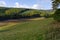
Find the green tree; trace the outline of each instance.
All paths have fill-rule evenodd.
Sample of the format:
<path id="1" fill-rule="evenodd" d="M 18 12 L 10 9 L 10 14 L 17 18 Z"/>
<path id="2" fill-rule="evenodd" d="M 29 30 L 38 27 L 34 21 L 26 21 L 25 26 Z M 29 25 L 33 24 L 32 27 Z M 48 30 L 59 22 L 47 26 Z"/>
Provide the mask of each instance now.
<path id="1" fill-rule="evenodd" d="M 60 21 L 60 8 L 58 9 L 59 5 L 60 5 L 60 0 L 52 0 L 52 6 L 53 6 L 53 9 L 55 11 L 53 16 L 54 20 L 56 20 L 56 21 Z M 56 10 L 56 11 L 55 10 Z"/>
<path id="2" fill-rule="evenodd" d="M 58 7 L 60 3 L 60 0 L 52 0 L 53 11 L 54 9 L 55 11 Z"/>
<path id="3" fill-rule="evenodd" d="M 15 18 L 13 17 L 18 18 L 19 16 L 21 15 L 19 15 L 20 13 L 23 9 L 18 8 L 20 9 L 16 8 L 10 8 L 10 9 L 5 11 L 5 15 L 11 18 Z"/>
<path id="4" fill-rule="evenodd" d="M 39 14 L 40 16 L 40 11 L 36 10 L 31 10 L 27 11 L 21 14 L 22 16 L 26 16 L 33 17 L 31 16 L 35 15 Z"/>

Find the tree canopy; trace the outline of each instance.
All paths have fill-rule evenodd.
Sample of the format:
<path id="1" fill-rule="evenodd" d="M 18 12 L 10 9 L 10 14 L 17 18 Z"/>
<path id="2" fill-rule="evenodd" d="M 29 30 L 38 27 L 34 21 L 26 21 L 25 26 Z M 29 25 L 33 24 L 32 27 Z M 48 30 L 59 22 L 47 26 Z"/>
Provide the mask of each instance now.
<path id="1" fill-rule="evenodd" d="M 60 0 L 52 0 L 53 11 L 54 9 L 55 11 L 58 7 L 60 3 Z"/>

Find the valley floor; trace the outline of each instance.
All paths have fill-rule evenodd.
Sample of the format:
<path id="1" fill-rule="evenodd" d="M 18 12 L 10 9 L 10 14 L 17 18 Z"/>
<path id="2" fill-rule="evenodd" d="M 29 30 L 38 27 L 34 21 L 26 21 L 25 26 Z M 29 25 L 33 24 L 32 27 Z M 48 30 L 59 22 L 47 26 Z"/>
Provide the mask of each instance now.
<path id="1" fill-rule="evenodd" d="M 54 21 L 53 18 L 34 18 L 34 19 L 29 19 L 29 21 L 28 20 L 25 20 L 25 21 L 21 19 L 21 21 L 20 20 L 16 21 L 16 20 L 9 20 L 4 22 L 0 22 L 0 25 L 1 27 L 0 27 L 0 40 L 60 40 L 60 30 L 59 30 L 60 28 L 56 28 L 57 26 L 53 24 L 53 22 Z M 31 20 L 31 21 L 30 21 Z M 53 25 L 52 24 L 53 24 Z"/>

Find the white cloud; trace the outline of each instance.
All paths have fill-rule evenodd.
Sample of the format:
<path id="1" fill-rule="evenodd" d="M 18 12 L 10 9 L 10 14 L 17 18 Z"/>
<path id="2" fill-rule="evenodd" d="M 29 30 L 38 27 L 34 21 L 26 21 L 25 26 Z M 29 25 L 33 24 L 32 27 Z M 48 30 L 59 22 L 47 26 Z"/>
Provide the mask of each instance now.
<path id="1" fill-rule="evenodd" d="M 27 5 L 22 5 L 17 2 L 16 1 L 15 6 L 12 7 L 21 8 L 31 8 Z"/>
<path id="2" fill-rule="evenodd" d="M 6 3 L 4 1 L 0 1 L 0 7 L 5 7 L 6 5 Z"/>
<path id="3" fill-rule="evenodd" d="M 41 3 L 39 2 L 43 0 L 38 0 L 36 1 L 37 3 L 30 6 L 30 5 L 23 4 L 23 5 L 18 3 L 17 1 L 14 5 L 13 3 L 14 6 L 11 6 L 11 4 L 7 6 L 6 2 L 2 1 L 0 1 L 0 7 L 8 7 L 19 8 L 26 8 L 37 9 L 46 9 L 43 5 L 39 4 Z M 44 2 L 46 1 L 46 3 L 51 2 L 46 0 Z M 50 4 L 49 3 L 49 5 L 50 5 Z"/>
<path id="4" fill-rule="evenodd" d="M 8 7 L 19 8 L 26 8 L 37 9 L 43 9 L 43 7 L 39 4 L 33 4 L 32 6 L 26 5 L 27 4 L 22 5 L 17 2 L 16 2 L 14 6 L 7 6 L 7 5 L 4 1 L 0 1 L 0 7 Z"/>
<path id="5" fill-rule="evenodd" d="M 14 4 L 14 6 L 9 5 L 8 7 L 7 4 L 3 1 L 0 1 L 0 7 L 7 7 L 19 8 L 25 8 L 36 9 L 42 9 L 43 7 L 39 4 L 33 4 L 32 6 L 26 5 L 27 4 L 22 5 L 17 2 Z"/>
<path id="6" fill-rule="evenodd" d="M 17 1 L 15 4 L 15 7 L 20 7 L 20 5 Z"/>
<path id="7" fill-rule="evenodd" d="M 32 6 L 26 5 L 22 5 L 17 2 L 16 1 L 15 6 L 12 7 L 19 8 L 26 8 L 37 9 L 43 9 L 43 7 L 39 4 L 33 4 Z"/>
<path id="8" fill-rule="evenodd" d="M 40 9 L 40 5 L 36 4 L 35 4 L 31 7 L 34 9 Z"/>

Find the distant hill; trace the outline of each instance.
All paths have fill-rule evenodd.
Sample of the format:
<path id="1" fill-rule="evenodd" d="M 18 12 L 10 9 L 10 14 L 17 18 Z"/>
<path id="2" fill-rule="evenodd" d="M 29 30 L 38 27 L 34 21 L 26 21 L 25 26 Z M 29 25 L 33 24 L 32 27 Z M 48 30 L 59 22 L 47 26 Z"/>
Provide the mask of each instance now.
<path id="1" fill-rule="evenodd" d="M 2 11 L 3 12 L 10 9 L 17 9 L 21 10 L 21 14 L 22 13 L 26 11 L 33 10 L 37 10 L 39 9 L 34 9 L 22 8 L 14 8 L 4 7 L 0 7 L 0 13 Z M 38 10 L 42 12 L 47 12 L 48 13 L 53 11 L 51 10 Z"/>
<path id="2" fill-rule="evenodd" d="M 54 12 L 51 10 L 42 10 L 34 9 L 22 8 L 14 8 L 4 7 L 0 7 L 0 19 L 4 18 L 8 18 L 6 19 L 11 18 L 24 18 L 37 17 L 41 17 L 41 13 L 43 17 L 44 15 L 44 18 L 47 14 L 50 15 L 50 13 Z"/>

